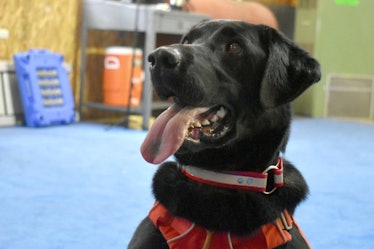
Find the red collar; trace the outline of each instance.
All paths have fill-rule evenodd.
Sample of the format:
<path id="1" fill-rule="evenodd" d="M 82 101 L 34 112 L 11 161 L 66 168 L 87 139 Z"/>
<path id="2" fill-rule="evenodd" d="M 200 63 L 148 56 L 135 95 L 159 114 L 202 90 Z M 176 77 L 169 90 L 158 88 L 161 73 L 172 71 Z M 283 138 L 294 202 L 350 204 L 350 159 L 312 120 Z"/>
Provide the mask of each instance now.
<path id="1" fill-rule="evenodd" d="M 283 160 L 280 156 L 277 165 L 272 165 L 268 167 L 261 173 L 257 172 L 243 171 L 212 171 L 192 166 L 188 166 L 182 165 L 179 167 L 182 173 L 191 179 L 201 183 L 207 184 L 219 187 L 253 191 L 260 192 L 265 194 L 269 194 L 273 193 L 276 189 L 281 187 L 284 185 L 283 176 Z M 269 171 L 273 171 L 274 183 L 274 187 L 271 191 L 267 191 L 268 185 L 268 181 Z"/>

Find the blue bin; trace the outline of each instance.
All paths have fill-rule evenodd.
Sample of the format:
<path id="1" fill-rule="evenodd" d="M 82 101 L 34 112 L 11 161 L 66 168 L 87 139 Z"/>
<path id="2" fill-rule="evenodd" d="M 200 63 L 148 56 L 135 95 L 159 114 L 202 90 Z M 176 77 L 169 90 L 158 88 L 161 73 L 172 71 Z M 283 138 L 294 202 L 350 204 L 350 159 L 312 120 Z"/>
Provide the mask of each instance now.
<path id="1" fill-rule="evenodd" d="M 71 123 L 75 121 L 74 102 L 67 71 L 63 66 L 64 57 L 61 54 L 53 53 L 47 50 L 32 49 L 27 52 L 16 53 L 14 56 L 14 61 L 19 89 L 24 112 L 26 125 L 30 127 L 37 127 Z"/>

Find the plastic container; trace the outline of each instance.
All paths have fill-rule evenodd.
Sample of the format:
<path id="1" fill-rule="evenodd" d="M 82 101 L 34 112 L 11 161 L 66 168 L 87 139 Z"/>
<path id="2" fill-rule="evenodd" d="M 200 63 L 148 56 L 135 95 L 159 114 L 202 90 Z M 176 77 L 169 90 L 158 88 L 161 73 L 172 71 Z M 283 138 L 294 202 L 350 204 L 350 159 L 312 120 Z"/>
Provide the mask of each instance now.
<path id="1" fill-rule="evenodd" d="M 37 49 L 33 49 L 26 52 L 22 52 L 14 54 L 14 60 L 18 85 L 25 117 L 26 125 L 30 127 L 48 126 L 50 125 L 71 123 L 75 121 L 74 102 L 67 71 L 63 66 L 64 57 L 60 54 L 51 52 L 47 50 Z"/>
<path id="2" fill-rule="evenodd" d="M 141 49 L 133 49 L 129 47 L 108 47 L 105 52 L 103 80 L 103 100 L 104 104 L 119 106 L 127 106 L 136 107 L 140 105 L 141 101 L 143 81 L 143 72 L 142 65 L 143 55 Z M 131 97 L 130 94 L 130 88 L 131 90 Z M 135 56 L 133 61 L 133 55 Z"/>

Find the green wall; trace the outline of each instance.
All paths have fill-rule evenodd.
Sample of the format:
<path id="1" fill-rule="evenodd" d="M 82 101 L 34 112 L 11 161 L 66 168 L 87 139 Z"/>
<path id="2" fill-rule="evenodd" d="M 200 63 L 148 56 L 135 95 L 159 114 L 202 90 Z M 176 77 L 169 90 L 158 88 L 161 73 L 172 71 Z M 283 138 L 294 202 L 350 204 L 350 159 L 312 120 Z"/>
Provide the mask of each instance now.
<path id="1" fill-rule="evenodd" d="M 322 80 L 306 92 L 295 104 L 295 111 L 316 117 L 323 116 L 325 94 L 324 89 L 326 82 L 327 75 L 330 73 L 355 74 L 374 75 L 374 0 L 357 0 L 352 2 L 358 2 L 358 5 L 338 5 L 336 0 L 319 0 L 315 14 L 315 30 L 304 30 L 300 29 L 300 23 L 297 23 L 296 34 L 296 41 L 300 40 L 303 41 L 303 37 L 308 37 L 309 41 L 311 34 L 315 37 L 314 44 L 314 56 L 318 59 L 321 64 L 322 72 Z M 297 21 L 304 21 L 300 17 Z M 303 15 L 302 11 L 297 15 Z M 303 34 L 303 32 L 310 32 L 307 34 Z"/>

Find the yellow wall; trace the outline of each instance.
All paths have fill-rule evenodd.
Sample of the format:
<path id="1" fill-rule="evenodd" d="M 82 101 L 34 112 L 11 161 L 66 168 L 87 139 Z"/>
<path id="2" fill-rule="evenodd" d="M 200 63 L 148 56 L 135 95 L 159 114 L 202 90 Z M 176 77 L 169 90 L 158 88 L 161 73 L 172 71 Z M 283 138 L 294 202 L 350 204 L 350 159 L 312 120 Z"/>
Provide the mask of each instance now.
<path id="1" fill-rule="evenodd" d="M 63 54 L 67 63 L 73 65 L 72 74 L 73 89 L 77 88 L 76 78 L 79 43 L 79 34 L 81 5 L 81 1 L 74 0 L 0 0 L 0 28 L 9 30 L 9 39 L 4 40 L 0 38 L 0 60 L 12 61 L 13 54 L 19 52 L 26 51 L 33 48 L 47 49 L 57 53 Z"/>

